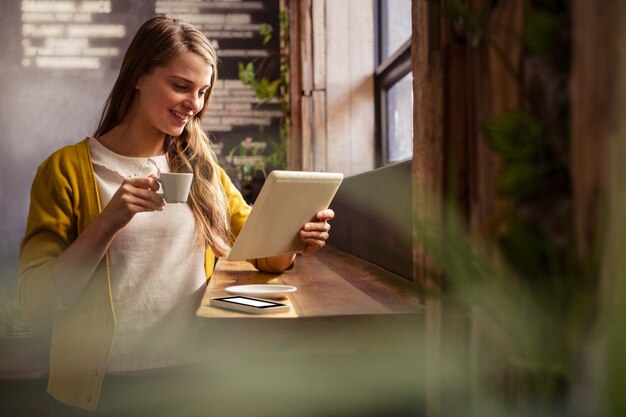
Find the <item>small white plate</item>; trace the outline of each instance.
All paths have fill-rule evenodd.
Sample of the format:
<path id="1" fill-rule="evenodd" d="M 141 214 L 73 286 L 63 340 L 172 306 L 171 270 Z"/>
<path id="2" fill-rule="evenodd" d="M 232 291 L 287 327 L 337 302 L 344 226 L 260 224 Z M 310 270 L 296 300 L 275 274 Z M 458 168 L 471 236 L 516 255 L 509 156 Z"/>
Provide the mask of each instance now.
<path id="1" fill-rule="evenodd" d="M 274 299 L 287 297 L 285 296 L 289 293 L 297 292 L 297 287 L 285 285 L 261 284 L 256 285 L 245 285 L 233 286 L 225 288 L 225 291 L 230 294 Z"/>

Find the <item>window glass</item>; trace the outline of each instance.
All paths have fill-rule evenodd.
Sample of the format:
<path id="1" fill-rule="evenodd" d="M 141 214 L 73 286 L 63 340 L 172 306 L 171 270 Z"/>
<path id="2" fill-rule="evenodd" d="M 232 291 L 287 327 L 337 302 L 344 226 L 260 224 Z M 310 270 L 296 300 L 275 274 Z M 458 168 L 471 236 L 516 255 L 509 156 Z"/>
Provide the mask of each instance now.
<path id="1" fill-rule="evenodd" d="M 412 73 L 408 73 L 399 81 L 392 86 L 387 93 L 387 158 L 390 163 L 406 160 L 412 158 L 413 114 L 413 100 Z"/>
<path id="2" fill-rule="evenodd" d="M 382 36 L 381 61 L 392 55 L 401 46 L 411 37 L 411 0 L 381 0 Z"/>

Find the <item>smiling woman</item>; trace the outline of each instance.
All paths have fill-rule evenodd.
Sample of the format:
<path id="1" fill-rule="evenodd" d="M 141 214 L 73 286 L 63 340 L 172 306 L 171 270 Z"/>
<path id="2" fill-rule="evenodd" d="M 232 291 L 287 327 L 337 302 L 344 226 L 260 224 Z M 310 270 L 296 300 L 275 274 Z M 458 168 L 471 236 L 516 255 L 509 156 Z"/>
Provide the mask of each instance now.
<path id="1" fill-rule="evenodd" d="M 218 163 L 201 121 L 217 77 L 215 52 L 204 35 L 187 23 L 159 15 L 146 21 L 132 40 L 94 136 L 55 152 L 40 166 L 33 183 L 27 228 L 20 252 L 19 292 L 23 310 L 32 321 L 54 321 L 48 392 L 54 397 L 56 415 L 80 415 L 76 409 L 95 411 L 100 415 L 143 415 L 158 394 L 146 387 L 163 382 L 163 375 L 178 375 L 177 369 L 195 360 L 195 313 L 216 257 L 226 256 L 251 210 Z M 193 179 L 187 204 L 166 204 L 159 193 L 159 173 L 193 173 Z M 300 229 L 300 238 L 306 245 L 306 254 L 324 247 L 334 212 L 325 209 Z M 260 270 L 279 273 L 292 265 L 296 254 L 290 253 L 250 261 Z"/>
<path id="2" fill-rule="evenodd" d="M 180 136 L 183 132 L 184 127 L 190 119 L 203 109 L 207 91 L 212 84 L 213 67 L 205 62 L 203 58 L 192 52 L 185 52 L 166 67 L 160 67 L 141 77 L 136 87 L 139 99 L 138 108 L 145 111 L 145 115 L 150 121 L 157 131 L 157 135 L 164 132 L 172 136 Z M 169 115 L 162 113 L 169 110 Z"/>

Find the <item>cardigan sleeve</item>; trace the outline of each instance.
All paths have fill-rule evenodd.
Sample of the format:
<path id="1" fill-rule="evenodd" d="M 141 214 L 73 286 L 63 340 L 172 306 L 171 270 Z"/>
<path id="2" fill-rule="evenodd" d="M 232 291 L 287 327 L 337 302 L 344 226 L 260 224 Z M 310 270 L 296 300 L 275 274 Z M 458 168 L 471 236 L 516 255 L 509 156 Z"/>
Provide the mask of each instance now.
<path id="1" fill-rule="evenodd" d="M 54 155 L 39 167 L 32 185 L 30 197 L 30 205 L 25 235 L 20 246 L 20 265 L 18 283 L 19 298 L 26 317 L 33 321 L 43 321 L 53 318 L 68 307 L 63 304 L 55 286 L 52 273 L 54 261 L 71 243 L 77 236 L 77 218 L 73 202 L 73 195 L 68 172 L 64 172 L 57 158 Z"/>
<path id="2" fill-rule="evenodd" d="M 230 224 L 233 235 L 236 237 L 240 232 L 251 211 L 251 207 L 246 203 L 238 189 L 234 185 L 224 170 L 219 166 L 219 178 L 227 197 L 230 210 Z"/>

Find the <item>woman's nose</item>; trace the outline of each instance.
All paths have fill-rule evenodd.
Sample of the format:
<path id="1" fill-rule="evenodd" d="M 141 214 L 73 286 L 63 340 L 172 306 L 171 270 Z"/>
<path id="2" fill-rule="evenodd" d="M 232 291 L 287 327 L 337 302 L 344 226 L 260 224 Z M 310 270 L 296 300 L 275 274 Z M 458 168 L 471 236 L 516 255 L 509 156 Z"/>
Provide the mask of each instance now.
<path id="1" fill-rule="evenodd" d="M 187 98 L 184 102 L 185 107 L 192 111 L 196 114 L 202 107 L 203 103 L 203 99 L 200 97 L 194 97 Z"/>

